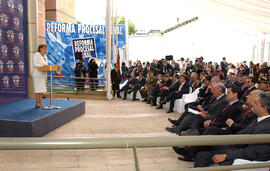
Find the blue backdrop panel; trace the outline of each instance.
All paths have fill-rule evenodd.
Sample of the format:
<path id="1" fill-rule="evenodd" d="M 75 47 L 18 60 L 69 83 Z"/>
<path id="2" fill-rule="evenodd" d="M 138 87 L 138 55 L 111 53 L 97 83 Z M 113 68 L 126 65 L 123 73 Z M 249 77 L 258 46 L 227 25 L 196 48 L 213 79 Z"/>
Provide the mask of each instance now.
<path id="1" fill-rule="evenodd" d="M 83 56 L 85 59 L 85 66 L 87 69 L 87 63 L 92 57 L 95 58 L 99 67 L 99 71 L 98 78 L 104 78 L 104 67 L 106 59 L 106 29 L 105 25 L 97 25 L 75 24 L 67 23 L 51 21 L 46 21 L 46 43 L 48 46 L 48 52 L 47 57 L 50 64 L 62 65 L 62 71 L 61 75 L 68 76 L 75 76 L 74 71 L 75 66 L 76 62 L 75 57 L 75 51 L 77 50 L 83 52 Z M 118 32 L 118 39 L 119 49 L 125 49 L 125 25 L 118 25 L 114 30 Z M 90 45 L 87 40 L 91 40 Z M 77 44 L 75 46 L 75 40 Z M 56 75 L 60 73 L 54 73 Z"/>
<path id="2" fill-rule="evenodd" d="M 27 37 L 26 32 L 26 0 L 0 0 L 0 96 L 27 97 L 27 91 L 26 58 L 26 47 L 27 43 L 25 38 Z"/>

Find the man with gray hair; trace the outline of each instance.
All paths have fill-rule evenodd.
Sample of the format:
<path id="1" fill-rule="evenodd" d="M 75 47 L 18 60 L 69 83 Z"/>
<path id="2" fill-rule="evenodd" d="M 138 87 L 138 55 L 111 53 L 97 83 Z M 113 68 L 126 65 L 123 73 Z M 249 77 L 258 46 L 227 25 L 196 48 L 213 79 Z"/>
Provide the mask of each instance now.
<path id="1" fill-rule="evenodd" d="M 266 161 L 270 160 L 270 144 L 248 144 L 244 145 L 239 145 L 216 147 L 216 149 L 214 150 L 201 151 L 197 152 L 195 160 L 194 167 L 206 167 L 212 164 L 218 164 L 229 165 L 237 158 L 249 160 Z M 253 111 L 257 116 L 258 118 L 246 128 L 236 134 L 270 134 L 270 92 L 262 92 L 256 97 L 254 102 Z"/>

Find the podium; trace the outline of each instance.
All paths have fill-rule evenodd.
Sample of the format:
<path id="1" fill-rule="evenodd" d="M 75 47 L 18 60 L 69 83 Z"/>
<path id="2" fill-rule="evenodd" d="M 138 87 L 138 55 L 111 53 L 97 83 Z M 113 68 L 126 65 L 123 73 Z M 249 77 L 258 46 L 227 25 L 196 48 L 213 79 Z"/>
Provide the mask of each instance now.
<path id="1" fill-rule="evenodd" d="M 62 107 L 54 106 L 53 107 L 52 98 L 52 72 L 60 72 L 62 70 L 62 66 L 60 65 L 44 65 L 40 67 L 38 67 L 38 71 L 46 72 L 50 72 L 50 106 L 44 106 L 43 109 L 48 109 L 46 110 L 54 109 L 58 109 Z"/>

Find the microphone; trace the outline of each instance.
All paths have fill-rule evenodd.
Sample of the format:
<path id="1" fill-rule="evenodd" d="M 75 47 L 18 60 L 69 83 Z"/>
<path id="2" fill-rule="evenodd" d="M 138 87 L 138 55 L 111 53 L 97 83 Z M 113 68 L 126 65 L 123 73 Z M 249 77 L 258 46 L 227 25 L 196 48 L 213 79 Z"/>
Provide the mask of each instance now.
<path id="1" fill-rule="evenodd" d="M 55 58 L 55 56 L 50 52 L 48 52 L 48 56 L 49 55 Z"/>

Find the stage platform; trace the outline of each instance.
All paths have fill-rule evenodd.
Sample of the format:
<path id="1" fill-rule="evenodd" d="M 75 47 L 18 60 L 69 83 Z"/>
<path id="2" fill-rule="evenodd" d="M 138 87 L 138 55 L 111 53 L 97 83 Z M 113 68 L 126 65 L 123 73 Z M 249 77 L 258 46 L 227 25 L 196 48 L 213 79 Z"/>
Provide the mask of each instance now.
<path id="1" fill-rule="evenodd" d="M 0 137 L 40 137 L 68 122 L 85 113 L 85 101 L 61 100 L 53 100 L 53 105 L 61 107 L 61 109 L 45 110 L 39 108 L 35 108 L 35 99 L 24 99 L 16 101 L 2 104 L 0 104 Z M 46 106 L 49 105 L 49 100 L 43 100 L 43 104 Z"/>

